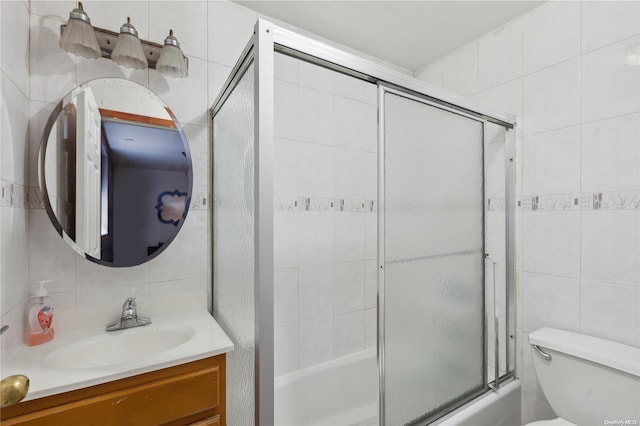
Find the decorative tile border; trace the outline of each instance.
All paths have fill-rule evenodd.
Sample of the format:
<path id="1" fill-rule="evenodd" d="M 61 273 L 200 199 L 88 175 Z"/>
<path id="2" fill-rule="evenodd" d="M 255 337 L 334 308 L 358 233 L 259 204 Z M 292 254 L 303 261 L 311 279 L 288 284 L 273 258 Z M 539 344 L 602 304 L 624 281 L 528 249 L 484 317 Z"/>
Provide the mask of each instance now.
<path id="1" fill-rule="evenodd" d="M 28 196 L 26 187 L 22 185 L 4 180 L 0 180 L 0 207 L 27 208 L 27 202 Z"/>
<path id="2" fill-rule="evenodd" d="M 609 192 L 590 192 L 578 194 L 565 194 L 522 196 L 517 198 L 517 209 L 526 212 L 549 211 L 570 211 L 611 210 L 640 210 L 640 191 L 611 191 Z"/>
<path id="3" fill-rule="evenodd" d="M 314 198 L 308 197 L 299 197 L 275 197 L 274 202 L 274 209 L 277 211 L 294 211 L 333 212 L 377 212 L 377 201 L 373 200 L 359 199 L 355 200 L 349 199 L 325 198 L 318 197 Z"/>

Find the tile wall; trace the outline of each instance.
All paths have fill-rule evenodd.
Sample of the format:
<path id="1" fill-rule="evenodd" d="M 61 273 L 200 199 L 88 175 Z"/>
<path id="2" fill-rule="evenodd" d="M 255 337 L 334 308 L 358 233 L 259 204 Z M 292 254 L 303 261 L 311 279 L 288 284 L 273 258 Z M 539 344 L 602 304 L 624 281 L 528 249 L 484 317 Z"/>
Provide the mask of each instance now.
<path id="1" fill-rule="evenodd" d="M 376 273 L 377 227 L 377 86 L 287 56 L 277 55 L 275 65 L 275 261 L 275 375 L 279 376 L 374 346 L 376 341 L 376 309 L 377 277 Z"/>
<path id="2" fill-rule="evenodd" d="M 640 95 L 640 1 L 550 1 L 505 26 L 428 65 L 416 74 L 425 81 L 517 115 L 518 180 L 517 185 L 519 328 L 520 347 L 518 373 L 523 380 L 523 418 L 524 422 L 555 417 L 536 380 L 528 343 L 528 333 L 545 326 L 577 331 L 634 346 L 640 346 Z"/>
<path id="3" fill-rule="evenodd" d="M 142 38 L 161 43 L 171 27 L 180 41 L 184 53 L 189 57 L 190 76 L 183 80 L 164 77 L 154 70 L 132 71 L 105 59 L 93 60 L 75 57 L 58 48 L 59 28 L 75 5 L 76 1 L 0 1 L 2 52 L 1 92 L 2 96 L 0 170 L 0 257 L 1 322 L 11 327 L 2 338 L 2 352 L 9 351 L 21 341 L 23 333 L 23 311 L 28 289 L 33 288 L 37 280 L 53 279 L 50 289 L 58 309 L 123 300 L 133 289 L 139 300 L 161 294 L 195 291 L 210 292 L 209 176 L 209 149 L 207 123 L 207 111 L 217 95 L 234 63 L 252 34 L 257 13 L 225 1 L 86 1 L 82 2 L 94 25 L 116 31 L 129 16 Z M 68 247 L 54 231 L 38 197 L 37 154 L 44 125 L 55 104 L 78 84 L 98 77 L 118 77 L 131 79 L 153 90 L 168 104 L 182 125 L 190 146 L 193 162 L 195 203 L 179 235 L 169 248 L 151 262 L 132 268 L 107 268 L 87 262 Z"/>

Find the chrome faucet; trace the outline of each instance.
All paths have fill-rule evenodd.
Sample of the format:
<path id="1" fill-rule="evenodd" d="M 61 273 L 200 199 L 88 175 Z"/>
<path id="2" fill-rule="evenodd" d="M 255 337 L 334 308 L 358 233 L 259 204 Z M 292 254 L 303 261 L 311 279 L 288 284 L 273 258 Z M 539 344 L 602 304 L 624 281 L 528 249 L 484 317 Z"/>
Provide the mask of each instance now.
<path id="1" fill-rule="evenodd" d="M 134 297 L 129 297 L 124 303 L 121 317 L 120 319 L 110 323 L 106 327 L 106 331 L 114 331 L 151 324 L 150 318 L 137 315 L 137 305 Z"/>

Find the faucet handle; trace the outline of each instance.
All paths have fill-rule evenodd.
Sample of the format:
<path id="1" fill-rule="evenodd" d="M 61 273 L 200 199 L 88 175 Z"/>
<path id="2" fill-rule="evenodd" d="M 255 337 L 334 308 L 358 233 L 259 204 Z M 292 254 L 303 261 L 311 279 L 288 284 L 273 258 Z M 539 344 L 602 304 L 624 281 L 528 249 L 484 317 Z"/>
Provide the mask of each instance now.
<path id="1" fill-rule="evenodd" d="M 134 308 L 134 310 L 137 306 L 137 304 L 135 300 L 135 296 L 130 296 L 132 297 L 127 298 L 123 305 L 123 310 L 128 309 Z"/>

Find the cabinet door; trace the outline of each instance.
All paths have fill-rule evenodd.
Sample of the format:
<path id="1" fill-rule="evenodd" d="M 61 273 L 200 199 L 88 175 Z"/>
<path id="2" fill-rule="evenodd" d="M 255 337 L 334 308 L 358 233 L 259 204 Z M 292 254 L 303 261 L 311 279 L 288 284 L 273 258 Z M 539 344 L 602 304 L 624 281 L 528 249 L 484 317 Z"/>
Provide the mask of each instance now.
<path id="1" fill-rule="evenodd" d="M 220 419 L 220 415 L 217 415 L 212 417 L 196 422 L 188 426 L 221 426 Z"/>
<path id="2" fill-rule="evenodd" d="M 3 426 L 19 425 L 39 426 L 62 425 L 104 426 L 176 424 L 185 424 L 179 419 L 211 416 L 219 409 L 221 400 L 225 397 L 220 393 L 223 388 L 220 366 L 216 365 L 128 388 L 110 392 L 9 418 L 2 421 Z"/>

